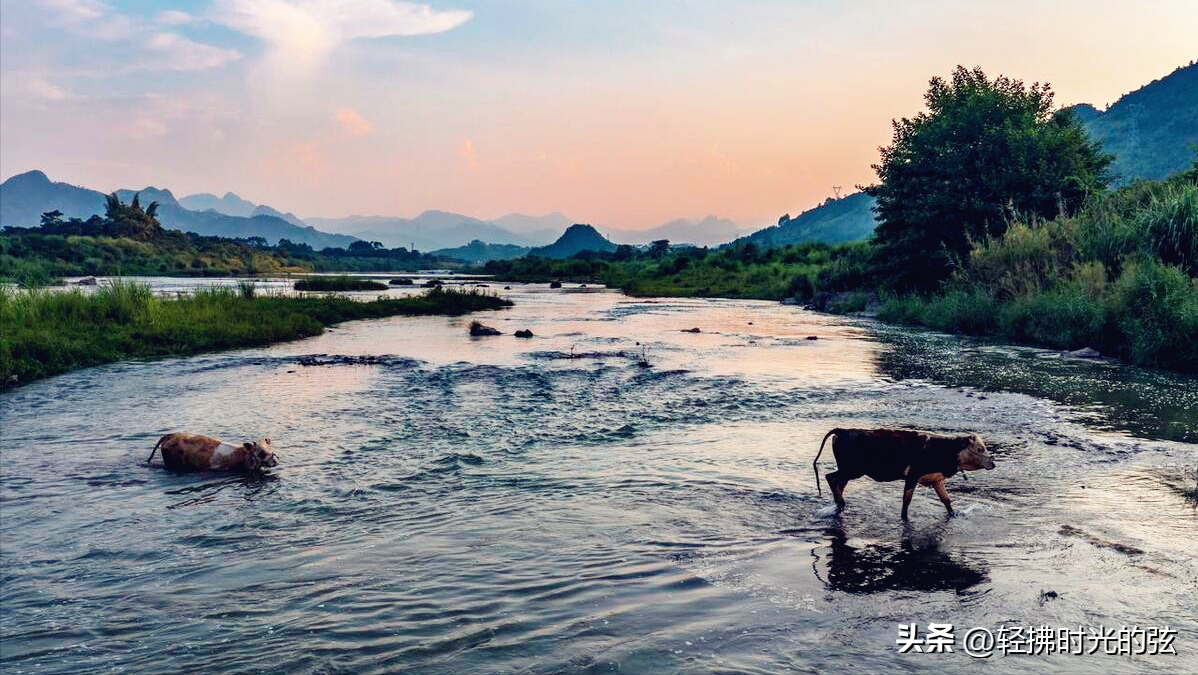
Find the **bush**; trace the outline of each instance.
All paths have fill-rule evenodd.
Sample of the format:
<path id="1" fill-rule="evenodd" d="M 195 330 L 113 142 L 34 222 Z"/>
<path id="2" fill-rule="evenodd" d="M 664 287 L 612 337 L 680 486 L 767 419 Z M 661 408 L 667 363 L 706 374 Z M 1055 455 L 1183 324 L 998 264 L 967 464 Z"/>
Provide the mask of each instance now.
<path id="1" fill-rule="evenodd" d="M 1116 283 L 1115 294 L 1115 320 L 1123 337 L 1126 356 L 1136 363 L 1192 371 L 1198 370 L 1198 280 L 1187 276 L 1180 268 L 1155 262 L 1141 262 L 1127 267 Z"/>

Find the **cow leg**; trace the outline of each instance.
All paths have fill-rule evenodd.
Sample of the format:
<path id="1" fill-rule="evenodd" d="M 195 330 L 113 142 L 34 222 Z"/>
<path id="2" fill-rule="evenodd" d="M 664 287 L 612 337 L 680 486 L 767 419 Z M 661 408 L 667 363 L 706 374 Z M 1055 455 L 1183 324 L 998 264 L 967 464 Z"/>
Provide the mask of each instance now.
<path id="1" fill-rule="evenodd" d="M 839 471 L 834 471 L 825 476 L 831 490 L 838 509 L 844 509 L 846 505 L 843 495 L 848 479 L 843 477 L 843 474 Z"/>
<path id="2" fill-rule="evenodd" d="M 954 512 L 951 505 L 952 500 L 945 488 L 945 481 L 942 479 L 936 481 L 933 486 L 938 496 L 947 510 L 949 516 L 953 516 Z"/>
<path id="3" fill-rule="evenodd" d="M 904 521 L 908 519 L 908 509 L 913 497 L 915 487 L 919 479 L 908 478 L 905 483 L 901 513 L 901 517 Z"/>

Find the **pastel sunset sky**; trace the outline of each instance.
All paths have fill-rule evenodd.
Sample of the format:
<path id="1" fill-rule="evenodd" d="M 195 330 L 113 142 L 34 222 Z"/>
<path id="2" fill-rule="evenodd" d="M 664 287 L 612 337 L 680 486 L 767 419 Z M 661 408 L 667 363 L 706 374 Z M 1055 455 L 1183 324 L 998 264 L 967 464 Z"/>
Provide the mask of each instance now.
<path id="1" fill-rule="evenodd" d="M 489 218 L 512 212 L 535 214 L 560 211 L 579 221 L 639 230 L 673 218 L 712 214 L 761 225 L 814 206 L 839 186 L 870 183 L 878 146 L 890 142 L 890 119 L 918 113 L 930 76 L 948 75 L 957 63 L 1053 86 L 1058 106 L 1088 101 L 1100 107 L 1198 57 L 1198 1 L 977 0 L 900 2 L 632 0 L 439 0 L 429 5 L 389 0 L 0 0 L 0 178 L 36 168 L 59 180 L 99 189 L 168 187 L 177 195 L 229 192 L 303 216 L 410 215 L 434 208 Z"/>

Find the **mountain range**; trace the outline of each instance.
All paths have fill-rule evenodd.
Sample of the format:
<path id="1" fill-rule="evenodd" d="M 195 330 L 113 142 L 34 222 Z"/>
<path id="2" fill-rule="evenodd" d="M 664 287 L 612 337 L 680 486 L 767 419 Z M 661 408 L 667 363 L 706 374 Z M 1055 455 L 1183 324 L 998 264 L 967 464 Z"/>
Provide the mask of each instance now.
<path id="1" fill-rule="evenodd" d="M 311 227 L 296 225 L 280 217 L 261 212 L 248 216 L 233 216 L 213 210 L 197 211 L 186 209 L 169 190 L 148 187 L 141 190 L 119 190 L 115 193 L 124 201 L 129 202 L 134 194 L 139 194 L 143 205 L 155 201 L 159 202 L 158 217 L 164 227 L 206 235 L 233 238 L 262 237 L 273 244 L 284 238 L 296 243 L 305 243 L 318 250 L 327 247 L 344 248 L 354 241 L 353 237 L 322 232 Z M 0 226 L 38 226 L 42 212 L 60 210 L 65 217 L 86 219 L 105 212 L 105 193 L 50 180 L 43 172 L 35 170 L 14 176 L 0 184 Z"/>

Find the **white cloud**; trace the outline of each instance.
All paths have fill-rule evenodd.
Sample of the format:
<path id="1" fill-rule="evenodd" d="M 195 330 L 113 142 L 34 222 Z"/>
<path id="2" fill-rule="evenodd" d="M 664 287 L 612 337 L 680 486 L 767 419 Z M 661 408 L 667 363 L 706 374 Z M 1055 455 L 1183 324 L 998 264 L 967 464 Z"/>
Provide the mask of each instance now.
<path id="1" fill-rule="evenodd" d="M 56 12 L 61 21 L 71 23 L 95 20 L 104 15 L 109 8 L 106 4 L 97 0 L 41 0 L 40 4 L 50 10 Z"/>
<path id="2" fill-rule="evenodd" d="M 159 25 L 175 26 L 191 24 L 198 21 L 195 17 L 186 12 L 175 10 L 165 10 L 156 15 L 155 20 Z"/>
<path id="3" fill-rule="evenodd" d="M 6 96 L 16 97 L 30 101 L 45 102 L 61 102 L 81 99 L 81 97 L 50 81 L 42 74 L 27 72 L 15 72 L 6 74 L 0 82 L 0 88 Z"/>
<path id="4" fill-rule="evenodd" d="M 471 19 L 474 13 L 464 10 L 437 11 L 428 5 L 395 0 L 217 0 L 211 14 L 213 20 L 240 32 L 259 38 L 269 43 L 288 66 L 311 66 L 316 64 L 338 43 L 353 39 L 432 34 L 451 30 Z"/>
<path id="5" fill-rule="evenodd" d="M 145 47 L 153 56 L 143 65 L 148 68 L 172 70 L 194 70 L 218 67 L 241 58 L 241 54 L 235 50 L 221 48 L 193 41 L 174 33 L 162 32 L 154 35 L 145 43 Z"/>
<path id="6" fill-rule="evenodd" d="M 350 136 L 359 137 L 370 135 L 373 131 L 373 127 L 371 123 L 354 110 L 346 107 L 340 107 L 335 112 L 335 119 Z"/>

